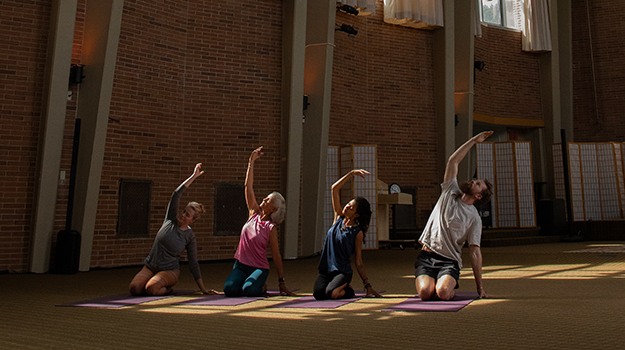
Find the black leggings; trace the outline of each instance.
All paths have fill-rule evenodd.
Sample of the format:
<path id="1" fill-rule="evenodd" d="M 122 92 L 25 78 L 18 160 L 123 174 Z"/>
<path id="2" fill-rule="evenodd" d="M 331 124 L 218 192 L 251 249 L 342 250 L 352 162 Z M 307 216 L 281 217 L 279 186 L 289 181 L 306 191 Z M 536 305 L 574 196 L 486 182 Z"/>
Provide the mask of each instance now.
<path id="1" fill-rule="evenodd" d="M 344 289 L 345 293 L 342 298 L 353 298 L 355 293 L 353 289 L 349 285 L 352 279 L 352 274 L 342 274 L 337 271 L 330 274 L 326 274 L 320 273 L 315 283 L 314 287 L 314 291 L 313 295 L 316 300 L 320 300 L 331 299 L 332 292 L 337 288 L 347 283 L 347 285 Z"/>

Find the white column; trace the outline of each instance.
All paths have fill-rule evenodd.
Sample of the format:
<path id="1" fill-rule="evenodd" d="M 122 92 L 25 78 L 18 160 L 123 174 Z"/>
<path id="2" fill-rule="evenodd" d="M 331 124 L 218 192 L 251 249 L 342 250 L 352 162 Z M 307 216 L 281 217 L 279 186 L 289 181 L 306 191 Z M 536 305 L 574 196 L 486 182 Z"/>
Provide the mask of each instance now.
<path id="1" fill-rule="evenodd" d="M 84 71 L 85 79 L 81 85 L 80 96 L 78 103 L 78 116 L 82 121 L 76 180 L 75 203 L 72 228 L 81 233 L 81 249 L 79 271 L 89 271 L 98 200 L 110 105 L 120 31 L 123 6 L 124 0 L 99 0 L 87 2 L 85 24 L 82 62 L 85 66 Z"/>
<path id="2" fill-rule="evenodd" d="M 323 236 L 323 208 L 325 185 L 330 112 L 330 107 L 332 76 L 333 50 L 336 4 L 336 0 L 316 0 L 308 2 L 306 42 L 307 46 L 305 68 L 304 93 L 308 95 L 310 104 L 307 111 L 303 132 L 302 195 L 302 235 L 301 246 L 303 255 L 307 256 L 316 252 L 315 245 L 318 236 Z"/>
<path id="3" fill-rule="evenodd" d="M 300 201 L 303 124 L 303 107 L 305 52 L 307 0 L 284 0 L 283 5 L 284 12 L 283 33 L 283 87 L 282 148 L 282 167 L 283 189 L 287 207 L 286 219 L 282 238 L 283 258 L 288 259 L 298 258 Z"/>
<path id="4" fill-rule="evenodd" d="M 433 48 L 434 56 L 435 102 L 439 145 L 438 168 L 440 176 L 440 180 L 442 181 L 447 159 L 455 150 L 455 139 L 454 114 L 455 110 L 454 101 L 455 61 L 454 54 L 455 49 L 454 42 L 454 0 L 444 0 L 443 6 L 444 10 L 444 27 L 435 31 L 433 36 L 434 38 Z"/>
<path id="5" fill-rule="evenodd" d="M 30 258 L 30 272 L 43 273 L 49 270 L 50 251 L 53 234 L 60 164 L 66 114 L 67 95 L 73 43 L 77 4 L 77 0 L 52 0 L 51 11 L 49 46 L 49 53 L 46 65 L 46 87 L 44 93 L 44 112 L 37 166 L 36 189 L 32 227 Z"/>

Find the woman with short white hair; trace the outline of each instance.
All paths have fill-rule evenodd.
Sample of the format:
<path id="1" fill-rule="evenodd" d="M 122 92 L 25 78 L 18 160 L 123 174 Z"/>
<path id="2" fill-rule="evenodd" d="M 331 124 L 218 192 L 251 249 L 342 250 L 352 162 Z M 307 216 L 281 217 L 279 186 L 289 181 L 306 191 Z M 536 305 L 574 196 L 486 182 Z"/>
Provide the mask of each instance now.
<path id="1" fill-rule="evenodd" d="M 245 196 L 249 214 L 248 220 L 242 229 L 240 240 L 235 256 L 235 262 L 232 271 L 225 281 L 224 288 L 225 295 L 229 297 L 244 296 L 260 296 L 266 293 L 266 282 L 269 272 L 269 264 L 266 254 L 267 245 L 271 246 L 273 260 L 277 270 L 280 295 L 295 295 L 285 286 L 282 261 L 280 252 L 276 226 L 284 221 L 286 210 L 285 199 L 279 192 L 273 192 L 263 199 L 260 204 L 256 202 L 253 186 L 254 162 L 263 155 L 261 146 L 253 151 L 249 159 L 245 183 Z"/>

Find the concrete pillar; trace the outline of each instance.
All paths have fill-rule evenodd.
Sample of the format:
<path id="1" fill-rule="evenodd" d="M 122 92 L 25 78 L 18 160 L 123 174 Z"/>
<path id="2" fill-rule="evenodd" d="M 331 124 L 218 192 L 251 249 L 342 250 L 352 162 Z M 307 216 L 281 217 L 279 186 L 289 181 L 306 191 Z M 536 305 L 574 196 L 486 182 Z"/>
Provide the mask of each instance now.
<path id="1" fill-rule="evenodd" d="M 307 0 L 284 0 L 283 5 L 284 12 L 283 33 L 283 79 L 282 94 L 283 98 L 282 135 L 282 165 L 283 193 L 286 199 L 287 211 L 282 240 L 283 258 L 290 259 L 298 257 L 300 203 L 302 149 L 303 131 L 303 106 L 304 84 L 305 51 Z"/>
<path id="2" fill-rule="evenodd" d="M 455 128 L 455 148 L 458 148 L 473 136 L 473 102 L 474 52 L 474 27 L 473 16 L 475 16 L 475 7 L 473 1 L 455 1 L 454 4 L 454 53 L 453 57 L 454 63 L 454 77 L 455 95 L 454 99 L 455 109 L 455 113 L 458 117 L 458 124 Z M 459 163 L 458 176 L 459 181 L 469 180 L 474 176 L 473 172 L 475 168 L 475 159 L 472 149 L 463 162 Z"/>
<path id="3" fill-rule="evenodd" d="M 76 14 L 77 0 L 53 0 L 51 6 L 51 16 L 48 58 L 46 64 L 46 85 L 44 93 L 44 111 L 37 166 L 36 190 L 35 194 L 30 256 L 30 271 L 37 273 L 46 273 L 49 269 L 51 245 L 53 234 L 60 164 L 65 123 L 68 85 L 71 62 Z"/>
<path id="4" fill-rule="evenodd" d="M 85 79 L 80 87 L 80 97 L 78 103 L 78 116 L 82 121 L 82 126 L 78 159 L 75 196 L 75 203 L 72 228 L 82 234 L 79 271 L 89 271 L 93 239 L 106 137 L 111 97 L 124 0 L 87 0 L 82 62 L 85 66 L 84 71 Z"/>
<path id="5" fill-rule="evenodd" d="M 455 64 L 454 53 L 455 49 L 454 40 L 455 27 L 454 22 L 454 0 L 443 0 L 444 16 L 445 27 L 436 30 L 433 35 L 434 40 L 433 45 L 435 88 L 435 107 L 436 111 L 439 154 L 438 168 L 440 176 L 440 181 L 442 182 L 447 160 L 451 154 L 455 151 L 455 137 L 454 116 L 455 108 L 454 104 L 455 78 Z"/>
<path id="6" fill-rule="evenodd" d="M 567 141 L 573 141 L 573 101 L 572 58 L 572 35 L 571 6 L 569 1 L 553 0 L 551 3 L 550 12 L 552 51 L 547 53 L 541 54 L 539 59 L 542 97 L 543 103 L 543 112 L 545 124 L 544 141 L 541 153 L 544 157 L 544 163 L 545 168 L 543 172 L 546 176 L 548 198 L 555 198 L 552 144 L 561 142 L 560 131 L 564 128 L 567 134 Z"/>
<path id="7" fill-rule="evenodd" d="M 336 4 L 335 0 L 316 0 L 308 1 L 306 31 L 306 43 L 304 93 L 308 95 L 310 105 L 305 113 L 306 117 L 303 130 L 302 197 L 302 231 L 301 248 L 303 256 L 311 255 L 321 249 L 321 237 L 323 237 L 323 212 L 329 127 L 333 56 L 333 51 Z"/>

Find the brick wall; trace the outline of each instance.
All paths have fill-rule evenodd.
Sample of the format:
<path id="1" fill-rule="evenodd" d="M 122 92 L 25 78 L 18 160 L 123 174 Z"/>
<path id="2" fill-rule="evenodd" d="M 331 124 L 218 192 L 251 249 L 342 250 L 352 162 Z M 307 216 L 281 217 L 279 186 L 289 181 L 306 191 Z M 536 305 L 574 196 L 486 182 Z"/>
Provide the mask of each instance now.
<path id="1" fill-rule="evenodd" d="M 173 189 L 191 173 L 196 162 L 203 162 L 205 172 L 186 193 L 182 201 L 195 200 L 204 203 L 208 213 L 192 227 L 197 234 L 200 260 L 232 258 L 239 237 L 213 237 L 213 182 L 243 183 L 249 152 L 263 144 L 266 154 L 257 164 L 255 190 L 259 199 L 280 186 L 280 123 L 282 4 L 280 0 L 249 1 L 168 1 L 126 0 L 124 9 L 116 70 L 93 248 L 92 267 L 106 267 L 140 264 L 149 251 Z M 378 177 L 385 182 L 418 187 L 418 223 L 422 228 L 438 195 L 441 175 L 436 172 L 437 149 L 432 52 L 432 32 L 383 24 L 381 0 L 376 15 L 363 18 L 337 13 L 337 23 L 353 24 L 360 32 L 355 38 L 336 32 L 330 129 L 330 145 L 378 144 Z M 0 270 L 27 270 L 33 194 L 50 10 L 48 1 L 4 1 L 0 2 L 0 118 L 0 209 Z M 616 14 L 623 13 L 623 5 L 599 1 L 590 6 L 602 129 L 593 128 L 594 95 L 590 95 L 588 35 L 584 33 L 585 4 L 574 0 L 574 100 L 576 141 L 614 140 L 623 139 L 624 127 L 618 114 L 623 101 L 617 81 L 621 74 L 620 54 L 623 45 L 613 39 L 619 37 Z M 537 55 L 521 52 L 520 33 L 485 27 L 482 38 L 476 40 L 476 60 L 486 61 L 486 68 L 476 76 L 475 111 L 489 116 L 542 119 Z M 118 185 L 121 177 L 153 180 L 151 236 L 143 239 L 119 239 L 116 234 Z M 59 184 L 55 231 L 64 228 L 73 128 L 80 86 L 73 86 L 74 99 L 68 103 L 61 170 L 66 171 L 66 181 Z M 85 0 L 79 0 L 72 63 L 80 63 Z"/>
<path id="2" fill-rule="evenodd" d="M 213 237 L 213 183 L 220 182 L 243 184 L 248 156 L 254 148 L 264 145 L 266 155 L 257 162 L 254 189 L 259 200 L 280 186 L 280 122 L 282 7 L 281 1 L 191 1 L 125 1 L 113 92 L 102 178 L 91 265 L 101 267 L 140 264 L 148 253 L 164 217 L 167 204 L 173 190 L 191 174 L 196 163 L 203 163 L 204 175 L 196 180 L 183 197 L 181 204 L 193 200 L 203 203 L 207 212 L 193 227 L 198 241 L 198 259 L 203 260 L 232 258 L 238 242 L 238 237 Z M 121 239 L 116 236 L 118 187 L 120 178 L 148 179 L 153 181 L 150 238 Z"/>
<path id="3" fill-rule="evenodd" d="M 521 33 L 517 31 L 482 26 L 482 38 L 475 38 L 475 61 L 485 61 L 485 67 L 481 72 L 475 70 L 476 78 L 474 86 L 474 112 L 492 117 L 509 118 L 543 119 L 540 85 L 538 54 L 521 51 Z"/>
<path id="4" fill-rule="evenodd" d="M 33 194 L 35 183 L 37 152 L 41 123 L 45 68 L 50 16 L 50 1 L 31 0 L 31 1 L 8 0 L 0 2 L 0 122 L 0 203 L 0 270 L 23 271 L 28 270 L 31 226 L 33 206 Z"/>
<path id="5" fill-rule="evenodd" d="M 418 186 L 417 205 L 419 227 L 423 227 L 440 193 L 439 184 L 443 176 L 437 172 L 437 148 L 434 96 L 432 32 L 408 28 L 384 23 L 382 2 L 378 0 L 376 14 L 364 18 L 337 12 L 336 23 L 353 25 L 360 32 L 354 37 L 342 32 L 335 32 L 335 40 L 329 144 L 339 146 L 354 144 L 378 144 L 378 178 L 388 184 L 395 182 L 403 186 Z"/>
<path id="6" fill-rule="evenodd" d="M 600 0 L 589 2 L 588 12 L 586 1 L 574 0 L 572 4 L 573 42 L 573 98 L 574 120 L 574 141 L 581 142 L 623 142 L 625 138 L 625 119 L 622 114 L 625 107 L 625 87 L 622 82 L 625 77 L 625 43 L 622 39 L 625 34 L 625 28 L 622 19 L 625 14 L 625 2 Z M 593 80 L 593 60 L 594 62 L 594 83 Z M 590 33 L 588 24 L 590 18 Z"/>

